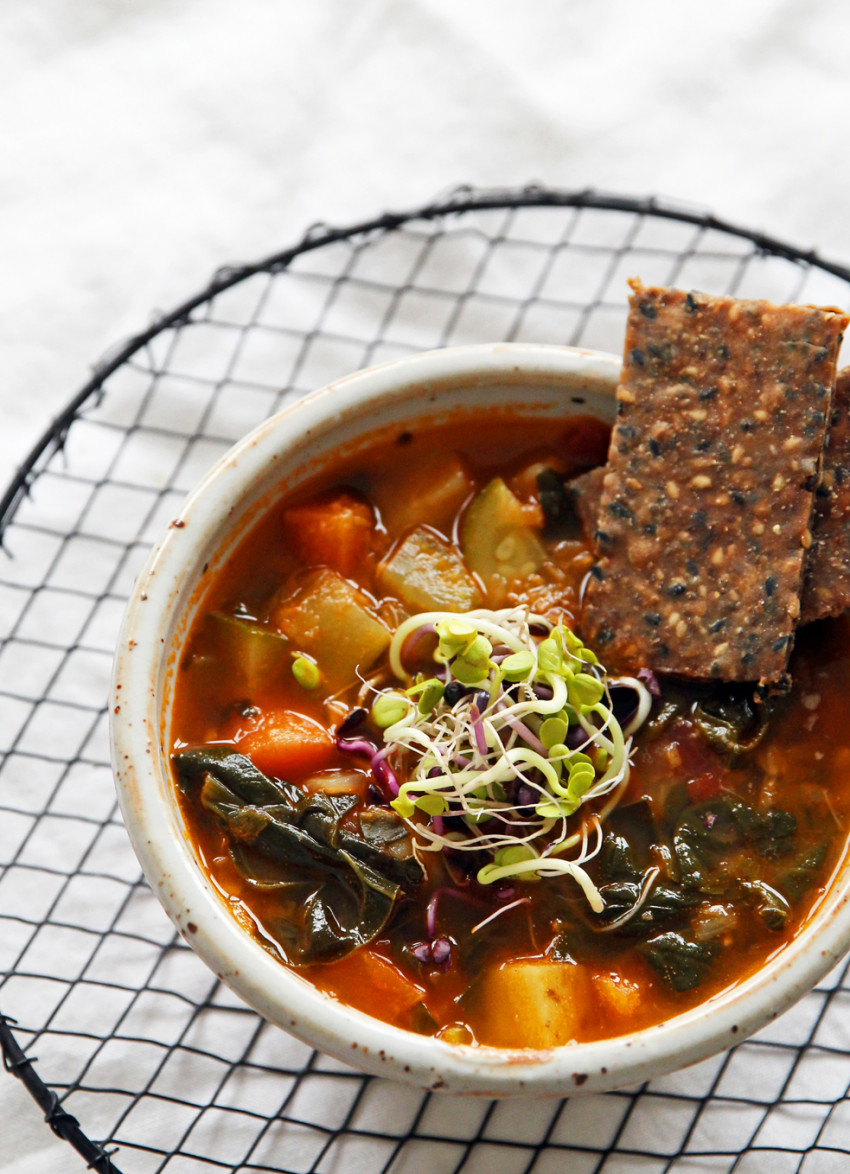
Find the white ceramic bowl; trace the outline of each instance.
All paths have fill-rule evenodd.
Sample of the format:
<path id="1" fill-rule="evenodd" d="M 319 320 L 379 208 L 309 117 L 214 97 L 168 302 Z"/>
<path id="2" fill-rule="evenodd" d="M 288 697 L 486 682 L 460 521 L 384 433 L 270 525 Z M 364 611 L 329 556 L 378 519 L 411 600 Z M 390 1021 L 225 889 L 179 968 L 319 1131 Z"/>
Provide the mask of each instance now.
<path id="1" fill-rule="evenodd" d="M 110 711 L 113 762 L 124 820 L 146 876 L 179 931 L 216 974 L 263 1016 L 318 1048 L 372 1072 L 425 1087 L 498 1096 L 571 1094 L 609 1089 L 644 1080 L 720 1051 L 758 1029 L 811 987 L 839 958 L 850 941 L 847 874 L 841 873 L 799 936 L 751 979 L 672 1020 L 628 1036 L 543 1051 L 459 1046 L 393 1028 L 318 991 L 307 979 L 281 965 L 238 925 L 201 869 L 188 840 L 169 771 L 170 701 L 182 646 L 209 579 L 280 486 L 290 489 L 317 471 L 340 446 L 354 447 L 377 429 L 435 420 L 457 411 L 478 413 L 518 406 L 524 413 L 564 422 L 571 414 L 592 413 L 611 421 L 620 360 L 613 356 L 562 347 L 504 344 L 447 349 L 416 356 L 350 376 L 315 393 L 256 429 L 224 457 L 194 491 L 143 569 L 127 608 L 116 655 Z"/>

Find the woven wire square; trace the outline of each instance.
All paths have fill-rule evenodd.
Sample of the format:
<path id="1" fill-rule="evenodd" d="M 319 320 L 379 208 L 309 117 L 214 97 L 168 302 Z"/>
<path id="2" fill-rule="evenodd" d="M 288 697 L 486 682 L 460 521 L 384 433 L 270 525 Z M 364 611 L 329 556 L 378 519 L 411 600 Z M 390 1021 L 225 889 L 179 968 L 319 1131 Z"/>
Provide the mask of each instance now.
<path id="1" fill-rule="evenodd" d="M 0 1027 L 7 1061 L 38 1093 L 52 1125 L 100 1172 L 194 1174 L 222 1170 L 426 1174 L 582 1174 L 702 1174 L 846 1170 L 850 1151 L 848 979 L 843 965 L 793 1009 L 738 1049 L 642 1087 L 569 1101 L 495 1102 L 442 1097 L 367 1077 L 286 1035 L 240 1004 L 181 942 L 145 884 L 120 822 L 107 766 L 106 693 L 110 657 L 124 600 L 152 542 L 178 509 L 182 496 L 240 434 L 311 389 L 368 364 L 451 343 L 527 340 L 622 350 L 628 276 L 721 292 L 850 305 L 850 281 L 845 271 L 761 237 L 725 228 L 707 214 L 641 201 L 534 189 L 517 192 L 458 192 L 441 204 L 343 231 L 314 228 L 298 247 L 251 268 L 219 273 L 212 287 L 126 348 L 85 388 L 6 498 L 0 576 L 0 1006 L 15 1028 Z"/>

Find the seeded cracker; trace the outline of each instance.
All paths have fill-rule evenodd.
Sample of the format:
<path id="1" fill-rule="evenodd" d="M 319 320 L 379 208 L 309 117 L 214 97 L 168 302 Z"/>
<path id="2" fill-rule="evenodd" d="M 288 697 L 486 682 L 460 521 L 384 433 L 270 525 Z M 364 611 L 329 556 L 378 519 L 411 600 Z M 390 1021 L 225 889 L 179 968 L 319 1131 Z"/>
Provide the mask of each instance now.
<path id="1" fill-rule="evenodd" d="M 587 588 L 582 631 L 603 657 L 630 667 L 643 665 L 688 677 L 773 682 L 782 679 L 799 614 L 804 557 L 812 541 L 809 527 L 841 334 L 849 319 L 838 312 L 645 288 L 633 281 L 617 416 L 611 442 L 596 535 L 600 557 Z"/>
<path id="2" fill-rule="evenodd" d="M 850 608 L 850 368 L 845 368 L 837 377 L 832 399 L 829 434 L 822 458 L 821 482 L 817 489 L 811 526 L 812 542 L 806 565 L 798 627 L 828 616 L 835 616 Z M 604 478 L 607 468 L 605 464 L 573 479 L 568 486 L 585 538 L 595 546 Z"/>
<path id="3" fill-rule="evenodd" d="M 850 368 L 846 368 L 838 375 L 833 393 L 829 435 L 823 458 L 822 480 L 815 497 L 815 509 L 812 527 L 813 541 L 806 570 L 800 624 L 838 614 L 850 606 Z"/>

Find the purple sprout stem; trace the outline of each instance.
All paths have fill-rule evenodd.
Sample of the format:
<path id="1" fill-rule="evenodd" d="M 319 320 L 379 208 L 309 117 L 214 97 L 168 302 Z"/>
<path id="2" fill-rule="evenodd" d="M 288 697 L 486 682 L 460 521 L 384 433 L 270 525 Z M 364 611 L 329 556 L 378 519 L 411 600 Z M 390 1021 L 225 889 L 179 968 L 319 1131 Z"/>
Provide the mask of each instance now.
<path id="1" fill-rule="evenodd" d="M 662 692 L 658 680 L 655 674 L 651 669 L 645 667 L 640 669 L 636 675 L 638 679 L 644 684 L 651 695 L 655 698 L 661 698 Z"/>
<path id="2" fill-rule="evenodd" d="M 405 640 L 401 652 L 401 658 L 403 662 L 414 655 L 421 639 L 426 635 L 431 634 L 435 634 L 436 629 L 434 624 L 425 624 L 413 631 Z"/>
<path id="3" fill-rule="evenodd" d="M 365 738 L 349 739 L 337 738 L 337 748 L 342 751 L 354 753 L 360 753 L 368 756 L 371 762 L 377 752 L 377 748 Z"/>
<path id="4" fill-rule="evenodd" d="M 386 747 L 376 753 L 372 759 L 371 766 L 373 776 L 378 784 L 386 786 L 395 797 L 399 795 L 399 782 L 392 768 L 386 759 L 392 747 Z"/>
<path id="5" fill-rule="evenodd" d="M 525 723 L 510 714 L 503 712 L 508 708 L 500 700 L 497 704 L 497 712 L 502 712 L 505 721 L 529 746 L 543 757 L 547 757 L 548 752 L 541 741 Z"/>
<path id="6" fill-rule="evenodd" d="M 476 745 L 479 753 L 485 758 L 489 752 L 480 713 L 475 702 L 470 707 L 470 712 L 471 723 Z"/>
<path id="7" fill-rule="evenodd" d="M 340 751 L 365 754 L 369 759 L 373 778 L 378 785 L 387 789 L 396 797 L 399 793 L 399 784 L 396 776 L 386 759 L 391 747 L 385 747 L 379 750 L 370 742 L 365 739 L 339 739 L 335 742 Z"/>

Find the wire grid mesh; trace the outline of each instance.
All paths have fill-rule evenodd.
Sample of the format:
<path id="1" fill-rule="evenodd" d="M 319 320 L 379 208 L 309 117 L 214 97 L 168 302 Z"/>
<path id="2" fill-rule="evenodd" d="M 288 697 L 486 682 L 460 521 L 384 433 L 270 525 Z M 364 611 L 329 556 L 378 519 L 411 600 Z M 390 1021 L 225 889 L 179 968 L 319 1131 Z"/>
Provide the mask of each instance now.
<path id="1" fill-rule="evenodd" d="M 568 1169 L 574 1174 L 702 1174 L 846 1170 L 850 1146 L 850 976 L 843 965 L 784 1016 L 735 1050 L 639 1088 L 565 1101 L 486 1101 L 428 1094 L 369 1077 L 314 1051 L 258 1018 L 213 977 L 178 937 L 140 875 L 116 808 L 108 759 L 105 699 L 114 641 L 125 598 L 151 544 L 200 475 L 244 432 L 290 401 L 346 372 L 426 348 L 502 339 L 567 343 L 619 352 L 623 343 L 627 277 L 718 292 L 850 306 L 850 273 L 763 237 L 734 230 L 704 214 L 637 200 L 534 189 L 513 192 L 459 192 L 441 204 L 346 230 L 313 229 L 298 247 L 258 265 L 220 273 L 210 289 L 127 345 L 79 394 L 36 451 L 0 506 L 5 551 L 0 560 L 0 749 L 0 1009 L 0 1038 L 7 1067 L 24 1079 L 55 1131 L 70 1141 L 93 1169 L 131 1174 L 267 1171 L 381 1174 L 550 1174 Z"/>

